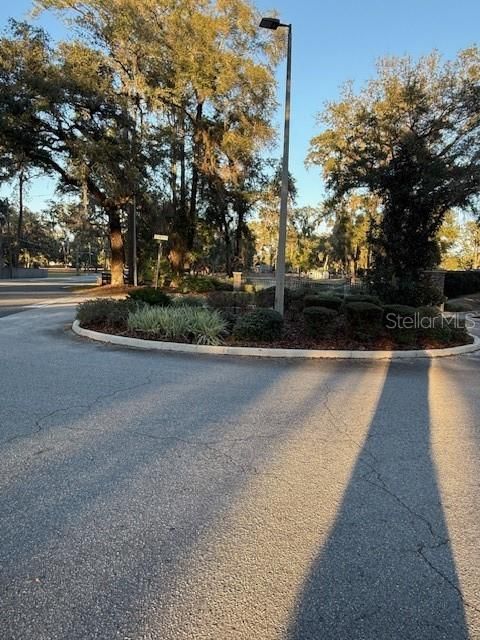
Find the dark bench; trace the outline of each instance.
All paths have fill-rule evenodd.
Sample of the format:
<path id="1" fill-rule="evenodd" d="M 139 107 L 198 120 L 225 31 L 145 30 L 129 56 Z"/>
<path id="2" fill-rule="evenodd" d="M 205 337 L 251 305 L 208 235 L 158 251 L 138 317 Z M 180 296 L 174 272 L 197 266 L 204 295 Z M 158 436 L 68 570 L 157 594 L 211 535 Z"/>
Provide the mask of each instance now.
<path id="1" fill-rule="evenodd" d="M 103 271 L 101 274 L 101 285 L 103 286 L 112 284 L 111 283 L 111 272 Z M 123 278 L 124 284 L 129 284 L 129 281 L 128 270 L 124 270 Z"/>

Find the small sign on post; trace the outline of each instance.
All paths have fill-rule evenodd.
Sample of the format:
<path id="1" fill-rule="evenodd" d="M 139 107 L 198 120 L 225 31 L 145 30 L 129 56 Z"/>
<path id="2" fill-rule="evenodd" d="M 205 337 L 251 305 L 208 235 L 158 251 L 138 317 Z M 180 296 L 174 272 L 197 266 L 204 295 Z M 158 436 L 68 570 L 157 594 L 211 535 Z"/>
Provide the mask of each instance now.
<path id="1" fill-rule="evenodd" d="M 157 261 L 155 279 L 155 289 L 158 289 L 158 285 L 160 270 L 161 251 L 161 247 L 162 241 L 168 241 L 168 235 L 156 234 L 154 236 L 154 240 L 158 242 Z"/>

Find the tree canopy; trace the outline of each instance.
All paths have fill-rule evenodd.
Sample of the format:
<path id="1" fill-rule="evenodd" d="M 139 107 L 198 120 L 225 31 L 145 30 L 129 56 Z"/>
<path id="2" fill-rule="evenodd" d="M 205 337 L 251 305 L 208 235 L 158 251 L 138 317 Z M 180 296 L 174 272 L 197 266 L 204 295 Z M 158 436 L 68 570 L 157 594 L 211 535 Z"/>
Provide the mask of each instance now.
<path id="1" fill-rule="evenodd" d="M 370 193 L 380 199 L 380 217 L 372 220 L 369 235 L 375 268 L 387 278 L 417 279 L 421 270 L 432 268 L 439 260 L 438 232 L 448 211 L 456 207 L 467 207 L 480 193 L 480 51 L 476 47 L 461 52 L 454 61 L 443 63 L 439 55 L 434 53 L 415 62 L 408 58 L 388 58 L 380 61 L 376 79 L 369 82 L 357 95 L 349 84 L 339 101 L 328 104 L 321 118 L 325 129 L 311 141 L 309 163 L 321 165 L 331 196 L 338 201 L 352 193 Z"/>
<path id="2" fill-rule="evenodd" d="M 275 137 L 270 121 L 275 104 L 275 66 L 283 53 L 283 41 L 279 35 L 258 30 L 258 14 L 246 0 L 189 1 L 151 0 L 85 1 L 37 0 L 37 10 L 54 10 L 75 29 L 76 39 L 52 45 L 46 33 L 27 24 L 12 22 L 9 30 L 0 41 L 0 89 L 5 98 L 0 108 L 0 146 L 4 171 L 9 175 L 18 155 L 59 178 L 61 184 L 81 193 L 87 189 L 89 196 L 108 216 L 112 257 L 112 281 L 119 283 L 123 277 L 124 237 L 131 246 L 129 235 L 133 202 L 154 231 L 168 232 L 170 239 L 170 258 L 173 268 L 181 269 L 194 251 L 196 234 L 211 204 L 205 196 L 225 192 L 222 217 L 233 215 L 238 220 L 236 251 L 241 252 L 246 202 L 252 179 L 252 167 L 259 167 L 260 155 Z"/>

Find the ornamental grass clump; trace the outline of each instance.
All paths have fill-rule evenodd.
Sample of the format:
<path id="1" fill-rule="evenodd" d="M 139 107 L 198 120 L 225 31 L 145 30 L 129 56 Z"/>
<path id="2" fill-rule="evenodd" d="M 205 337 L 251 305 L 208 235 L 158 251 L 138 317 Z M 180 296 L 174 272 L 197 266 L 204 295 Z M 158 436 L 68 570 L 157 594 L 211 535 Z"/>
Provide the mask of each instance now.
<path id="1" fill-rule="evenodd" d="M 168 307 L 147 307 L 131 314 L 128 319 L 128 328 L 133 331 L 141 332 L 172 341 L 189 342 L 206 345 L 218 345 L 222 343 L 222 339 L 226 332 L 226 322 L 217 311 L 198 307 L 176 306 Z"/>

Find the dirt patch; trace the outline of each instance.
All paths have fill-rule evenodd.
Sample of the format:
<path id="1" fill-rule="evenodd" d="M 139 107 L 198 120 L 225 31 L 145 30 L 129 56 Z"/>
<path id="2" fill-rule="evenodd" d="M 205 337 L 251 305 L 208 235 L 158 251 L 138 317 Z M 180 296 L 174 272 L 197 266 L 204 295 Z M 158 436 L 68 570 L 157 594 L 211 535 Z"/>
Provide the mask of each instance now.
<path id="1" fill-rule="evenodd" d="M 102 285 L 104 286 L 99 285 L 95 287 L 85 287 L 83 286 L 73 287 L 73 292 L 80 295 L 86 293 L 92 298 L 111 297 L 125 297 L 134 287 L 126 285 L 122 286 Z"/>

